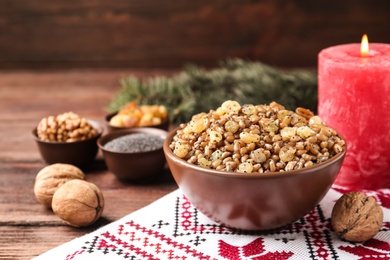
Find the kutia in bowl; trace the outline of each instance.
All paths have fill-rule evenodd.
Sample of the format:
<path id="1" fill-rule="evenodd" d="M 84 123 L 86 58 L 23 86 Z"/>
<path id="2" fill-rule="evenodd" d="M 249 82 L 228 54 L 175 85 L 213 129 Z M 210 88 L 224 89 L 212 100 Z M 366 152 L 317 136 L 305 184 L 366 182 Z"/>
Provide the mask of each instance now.
<path id="1" fill-rule="evenodd" d="M 49 164 L 60 163 L 67 163 L 81 167 L 85 166 L 93 161 L 97 155 L 98 149 L 96 142 L 103 132 L 103 128 L 99 122 L 85 118 L 73 112 L 66 112 L 55 116 L 54 115 L 42 118 L 37 126 L 32 131 L 34 139 L 37 145 L 39 151 L 44 161 Z"/>
<path id="2" fill-rule="evenodd" d="M 144 127 L 139 127 L 114 131 L 106 134 L 99 138 L 97 143 L 103 154 L 104 159 L 108 169 L 120 180 L 131 181 L 147 180 L 162 173 L 166 162 L 163 151 L 163 143 L 168 133 L 167 131 L 161 129 Z"/>
<path id="3" fill-rule="evenodd" d="M 215 221 L 229 227 L 246 230 L 263 230 L 277 228 L 298 220 L 315 207 L 325 195 L 333 183 L 339 171 L 346 153 L 346 144 L 344 139 L 317 116 L 307 109 L 301 108 L 291 111 L 274 102 L 268 105 L 242 105 L 230 100 L 225 102 L 218 108 L 207 113 L 201 113 L 193 116 L 191 121 L 181 125 L 169 134 L 164 143 L 164 152 L 170 169 L 175 180 L 185 196 L 200 211 Z"/>

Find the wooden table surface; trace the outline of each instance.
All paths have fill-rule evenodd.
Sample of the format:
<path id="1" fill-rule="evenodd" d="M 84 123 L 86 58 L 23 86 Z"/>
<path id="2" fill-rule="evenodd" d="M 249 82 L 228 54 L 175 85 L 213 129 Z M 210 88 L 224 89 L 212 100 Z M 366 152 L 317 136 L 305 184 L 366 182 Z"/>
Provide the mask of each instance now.
<path id="1" fill-rule="evenodd" d="M 143 207 L 177 188 L 168 170 L 152 182 L 141 184 L 124 183 L 117 180 L 113 174 L 107 170 L 100 151 L 95 161 L 84 170 L 87 176 L 87 180 L 101 188 L 105 198 L 105 208 L 101 219 L 88 228 L 74 228 L 66 225 L 50 210 L 38 203 L 34 196 L 33 187 L 36 174 L 47 165 L 42 160 L 32 137 L 32 131 L 42 117 L 72 111 L 88 118 L 99 120 L 104 124 L 104 117 L 107 113 L 106 106 L 120 88 L 119 83 L 120 78 L 131 74 L 143 77 L 170 72 L 162 71 L 101 70 L 71 70 L 67 71 L 0 71 L 0 78 L 0 255 L 0 259 L 29 259 L 55 247 L 107 224 Z"/>

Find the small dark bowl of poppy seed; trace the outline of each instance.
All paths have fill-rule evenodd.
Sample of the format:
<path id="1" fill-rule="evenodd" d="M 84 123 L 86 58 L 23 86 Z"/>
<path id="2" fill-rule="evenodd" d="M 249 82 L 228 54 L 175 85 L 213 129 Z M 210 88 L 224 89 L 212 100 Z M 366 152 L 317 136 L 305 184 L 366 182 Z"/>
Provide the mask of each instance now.
<path id="1" fill-rule="evenodd" d="M 163 150 L 163 143 L 168 133 L 167 131 L 155 128 L 143 127 L 141 128 L 133 128 L 111 132 L 100 137 L 97 142 L 99 148 L 102 152 L 108 170 L 112 172 L 118 179 L 128 181 L 147 179 L 162 173 L 166 162 Z"/>

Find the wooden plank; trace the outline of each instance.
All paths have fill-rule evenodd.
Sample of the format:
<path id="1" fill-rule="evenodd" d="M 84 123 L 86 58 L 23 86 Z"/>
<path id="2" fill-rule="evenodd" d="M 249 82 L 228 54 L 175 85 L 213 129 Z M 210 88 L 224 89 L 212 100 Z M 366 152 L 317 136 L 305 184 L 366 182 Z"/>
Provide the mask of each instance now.
<path id="1" fill-rule="evenodd" d="M 76 230 L 67 226 L 0 226 L 0 243 L 1 247 L 0 254 L 0 259 L 30 259 L 43 253 L 53 248 L 89 232 L 93 231 L 92 227 L 81 230 Z"/>
<path id="2" fill-rule="evenodd" d="M 113 1 L 93 0 L 85 2 L 60 0 L 56 1 L 0 0 L 0 68 L 30 68 L 105 67 L 180 67 L 189 62 L 210 66 L 215 66 L 218 60 L 228 57 L 239 57 L 260 60 L 271 65 L 283 67 L 314 67 L 317 63 L 317 54 L 321 49 L 333 45 L 359 41 L 363 33 L 367 33 L 373 42 L 390 42 L 390 35 L 386 27 L 390 22 L 390 2 L 386 0 L 369 1 L 318 1 L 312 2 L 303 0 L 291 1 L 253 1 L 249 0 L 239 1 L 234 0 L 192 1 L 121 0 Z"/>

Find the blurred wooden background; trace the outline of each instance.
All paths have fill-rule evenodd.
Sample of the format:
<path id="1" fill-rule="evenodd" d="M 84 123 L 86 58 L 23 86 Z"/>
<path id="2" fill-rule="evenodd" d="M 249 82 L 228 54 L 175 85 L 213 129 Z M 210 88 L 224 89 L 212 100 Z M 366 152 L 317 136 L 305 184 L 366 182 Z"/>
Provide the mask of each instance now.
<path id="1" fill-rule="evenodd" d="M 218 60 L 228 57 L 239 57 L 257 60 L 279 67 L 313 67 L 317 65 L 317 53 L 327 46 L 360 41 L 362 34 L 367 33 L 370 41 L 390 43 L 390 0 L 347 0 L 343 1 L 327 0 L 204 0 L 80 0 L 61 0 L 55 1 L 33 0 L 0 0 L 0 68 L 22 69 L 63 68 L 112 68 L 131 67 L 150 68 L 157 67 L 176 68 L 190 62 L 206 66 L 215 66 Z"/>

